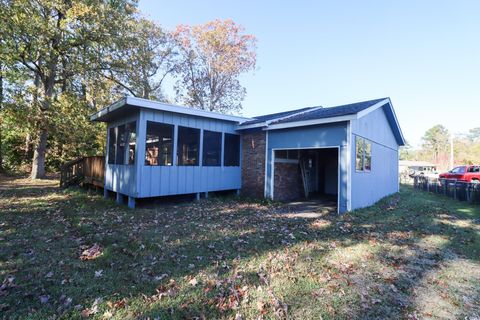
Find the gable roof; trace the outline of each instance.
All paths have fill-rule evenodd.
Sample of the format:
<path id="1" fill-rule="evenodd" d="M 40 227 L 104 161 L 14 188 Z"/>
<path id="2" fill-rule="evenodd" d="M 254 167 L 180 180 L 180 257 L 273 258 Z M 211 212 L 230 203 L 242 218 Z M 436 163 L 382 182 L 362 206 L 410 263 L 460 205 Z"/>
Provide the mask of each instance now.
<path id="1" fill-rule="evenodd" d="M 296 127 L 321 124 L 348 121 L 358 119 L 383 106 L 388 121 L 392 129 L 392 131 L 399 145 L 404 145 L 405 141 L 392 105 L 389 98 L 383 98 L 326 108 L 322 107 L 317 107 L 298 109 L 292 112 L 272 114 L 254 118 L 254 120 L 243 122 L 238 126 L 238 130 L 242 130 L 256 128 L 261 128 L 264 130 L 272 130 Z"/>
<path id="2" fill-rule="evenodd" d="M 285 119 L 280 119 L 271 123 L 273 124 L 284 123 L 317 119 L 322 119 L 341 116 L 357 114 L 357 113 L 366 109 L 376 104 L 385 99 L 384 97 L 383 99 L 379 99 L 361 102 L 338 106 L 325 108 L 321 108 L 304 113 L 293 116 Z"/>
<path id="3" fill-rule="evenodd" d="M 164 111 L 195 116 L 232 122 L 239 123 L 250 120 L 250 118 L 243 117 L 223 114 L 216 112 L 209 111 L 170 104 L 139 98 L 127 96 L 104 108 L 89 117 L 91 121 L 108 122 L 114 119 L 135 111 L 141 108 L 151 109 L 160 111 Z"/>

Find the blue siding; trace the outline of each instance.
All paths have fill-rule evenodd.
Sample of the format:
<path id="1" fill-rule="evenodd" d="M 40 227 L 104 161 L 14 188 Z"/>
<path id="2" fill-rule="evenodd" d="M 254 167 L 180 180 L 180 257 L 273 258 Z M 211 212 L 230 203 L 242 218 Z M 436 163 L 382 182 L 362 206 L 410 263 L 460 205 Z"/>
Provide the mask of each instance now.
<path id="1" fill-rule="evenodd" d="M 121 165 L 108 164 L 108 145 L 110 137 L 108 136 L 109 128 L 114 127 L 134 121 L 136 121 L 136 130 L 139 131 L 139 115 L 138 113 L 110 123 L 109 122 L 107 129 L 107 147 L 105 171 L 105 179 L 104 184 L 106 189 L 126 195 L 131 196 L 135 196 L 136 192 L 137 165 Z M 138 164 L 139 160 L 138 157 L 138 152 L 136 152 L 135 164 Z M 137 136 L 137 150 L 138 148 L 138 138 Z"/>
<path id="2" fill-rule="evenodd" d="M 351 138 L 351 181 L 352 185 L 351 194 L 351 208 L 352 210 L 372 205 L 382 198 L 391 194 L 398 192 L 399 188 L 398 171 L 398 143 L 395 137 L 382 107 L 357 120 L 353 120 L 351 124 L 352 137 Z M 356 172 L 355 163 L 355 141 L 356 135 L 365 138 L 372 142 L 372 168 L 370 172 Z"/>
<path id="3" fill-rule="evenodd" d="M 267 168 L 266 191 L 267 196 L 272 197 L 272 173 L 273 149 L 298 148 L 296 149 L 308 148 L 339 147 L 339 163 L 340 169 L 339 202 L 339 212 L 343 212 L 347 211 L 347 157 L 348 150 L 347 145 L 347 123 L 343 122 L 341 123 L 328 124 L 305 127 L 301 127 L 277 130 L 270 130 L 267 134 Z"/>
<path id="4" fill-rule="evenodd" d="M 161 111 L 149 110 L 141 110 L 140 119 L 140 126 L 138 138 L 141 143 L 138 144 L 138 152 L 139 156 L 142 160 L 138 162 L 137 166 L 138 170 L 137 189 L 136 197 L 140 198 L 192 193 L 216 191 L 236 189 L 240 189 L 241 185 L 241 167 L 223 167 L 223 142 L 222 145 L 222 166 L 214 167 L 192 166 L 177 166 L 175 160 L 173 166 L 144 166 L 145 149 L 146 121 L 154 121 L 175 125 L 174 134 L 176 139 L 179 125 L 206 130 L 235 134 L 236 123 L 214 119 L 204 118 Z M 200 164 L 202 161 L 202 148 L 200 148 Z M 174 157 L 176 157 L 176 144 L 174 144 Z"/>

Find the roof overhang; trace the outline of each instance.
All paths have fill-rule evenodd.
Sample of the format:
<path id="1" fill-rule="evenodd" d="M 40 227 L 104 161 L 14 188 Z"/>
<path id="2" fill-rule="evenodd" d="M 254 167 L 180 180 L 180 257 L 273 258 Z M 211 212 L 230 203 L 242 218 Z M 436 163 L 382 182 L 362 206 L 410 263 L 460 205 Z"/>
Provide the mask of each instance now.
<path id="1" fill-rule="evenodd" d="M 403 146 L 407 144 L 405 139 L 392 104 L 390 98 L 387 98 L 370 107 L 357 113 L 357 117 L 360 118 L 382 107 L 386 107 L 384 110 L 388 121 L 391 127 L 393 133 L 397 141 L 399 146 Z"/>
<path id="2" fill-rule="evenodd" d="M 135 111 L 141 108 L 163 111 L 213 119 L 239 123 L 251 120 L 250 118 L 223 114 L 219 113 L 170 104 L 144 99 L 133 97 L 125 97 L 104 108 L 89 117 L 91 121 L 103 122 L 107 122 L 120 117 L 126 113 Z"/>
<path id="3" fill-rule="evenodd" d="M 406 142 L 402 132 L 396 115 L 391 102 L 390 98 L 386 98 L 373 105 L 357 113 L 339 116 L 308 120 L 282 123 L 275 123 L 276 121 L 287 119 L 296 115 L 290 115 L 281 119 L 280 118 L 250 125 L 241 125 L 237 126 L 237 130 L 245 130 L 259 128 L 264 131 L 275 130 L 307 126 L 325 124 L 350 121 L 359 119 L 380 108 L 385 107 L 385 113 L 394 135 L 399 145 L 402 146 L 406 144 Z M 314 110 L 313 108 L 312 110 L 303 111 L 302 113 L 307 113 Z"/>

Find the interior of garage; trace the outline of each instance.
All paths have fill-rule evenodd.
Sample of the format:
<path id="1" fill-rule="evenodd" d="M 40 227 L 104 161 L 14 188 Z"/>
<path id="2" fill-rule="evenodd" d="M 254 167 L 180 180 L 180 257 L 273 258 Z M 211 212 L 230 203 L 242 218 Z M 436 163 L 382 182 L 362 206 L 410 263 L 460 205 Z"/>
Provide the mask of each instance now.
<path id="1" fill-rule="evenodd" d="M 300 149 L 274 150 L 274 199 L 281 201 L 289 201 L 305 199 L 311 200 L 316 199 L 326 201 L 333 201 L 337 204 L 338 192 L 338 177 L 339 173 L 338 152 L 338 148 L 323 148 L 319 149 Z"/>

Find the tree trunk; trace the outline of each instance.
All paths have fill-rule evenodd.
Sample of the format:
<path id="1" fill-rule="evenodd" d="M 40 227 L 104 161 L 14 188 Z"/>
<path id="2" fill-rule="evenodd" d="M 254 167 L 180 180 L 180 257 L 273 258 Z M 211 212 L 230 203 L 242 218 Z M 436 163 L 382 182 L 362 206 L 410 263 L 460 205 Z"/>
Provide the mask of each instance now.
<path id="1" fill-rule="evenodd" d="M 3 150 L 2 135 L 2 129 L 3 123 L 2 119 L 1 114 L 3 107 L 4 94 L 3 91 L 3 67 L 0 60 L 0 172 L 4 172 L 3 165 L 3 153 L 2 148 Z"/>
<path id="2" fill-rule="evenodd" d="M 45 128 L 40 128 L 38 132 L 38 140 L 34 150 L 33 160 L 32 164 L 31 177 L 33 179 L 40 179 L 45 177 L 45 160 L 46 148 L 48 133 Z"/>

